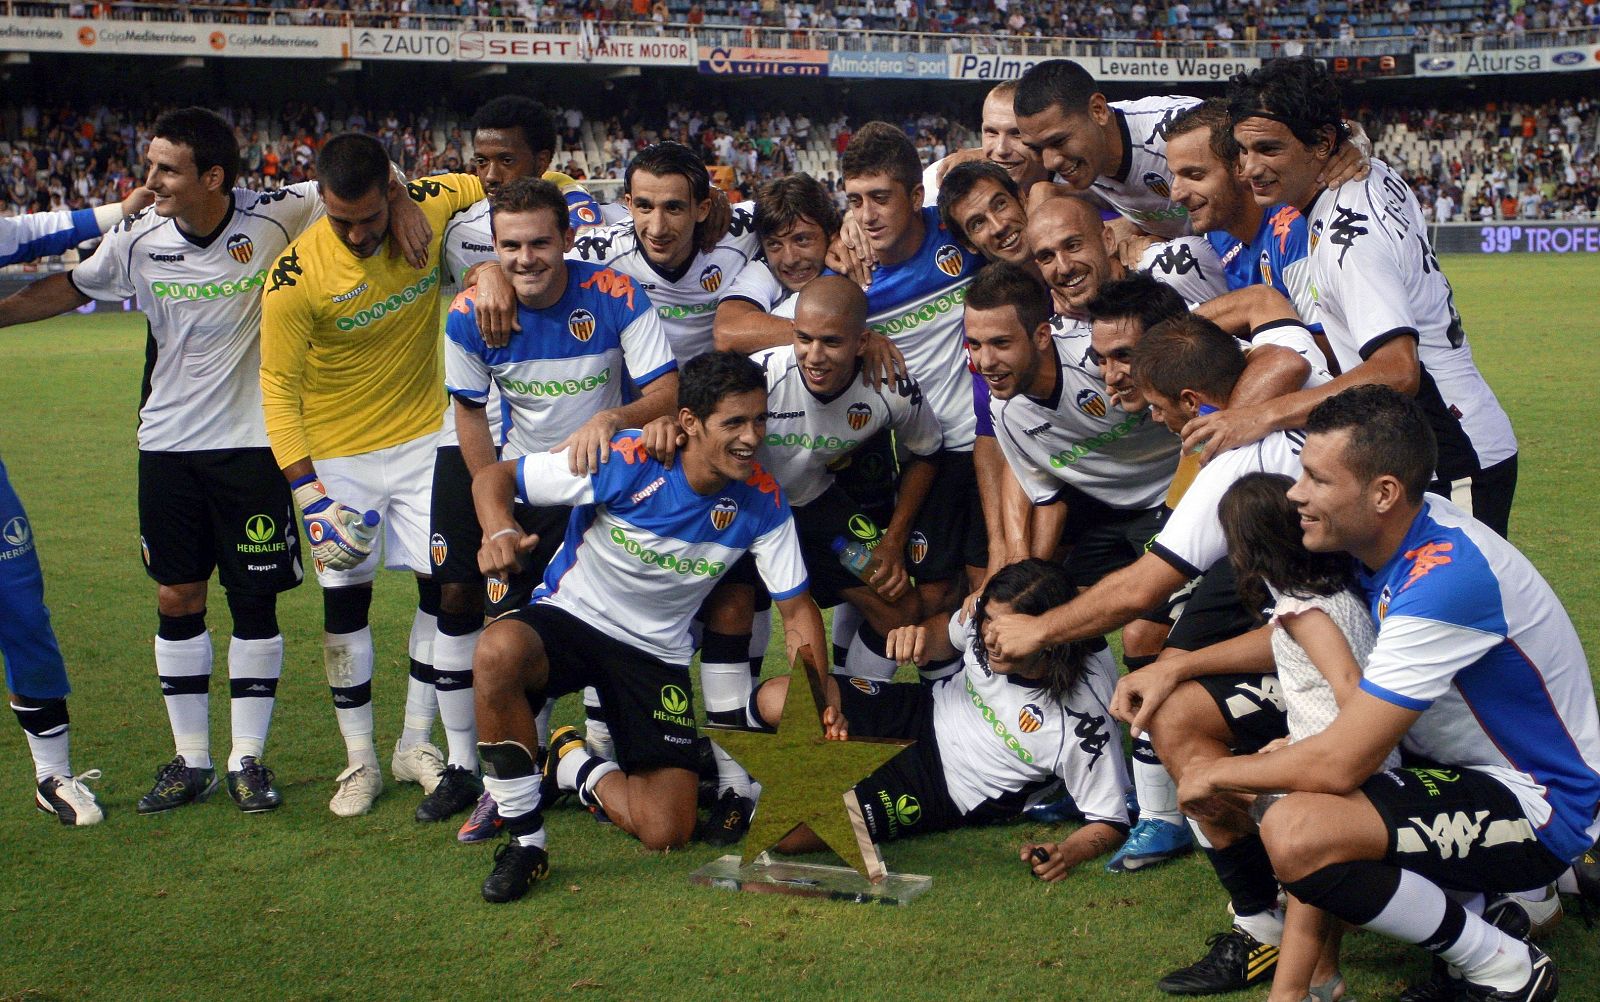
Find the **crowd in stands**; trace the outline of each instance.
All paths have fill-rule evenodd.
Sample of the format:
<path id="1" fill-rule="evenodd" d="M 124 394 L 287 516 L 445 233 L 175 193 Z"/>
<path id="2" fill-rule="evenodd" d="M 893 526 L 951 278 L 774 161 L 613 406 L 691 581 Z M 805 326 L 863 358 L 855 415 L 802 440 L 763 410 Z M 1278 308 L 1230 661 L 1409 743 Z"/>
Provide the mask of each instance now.
<path id="1" fill-rule="evenodd" d="M 1198 43 L 1215 55 L 1297 55 L 1306 49 L 1370 39 L 1391 39 L 1418 51 L 1445 47 L 1459 36 L 1470 36 L 1476 43 L 1515 48 L 1531 33 L 1562 45 L 1573 32 L 1600 27 L 1600 5 L 1589 0 L 1389 0 L 1133 0 L 305 0 L 252 0 L 226 4 L 249 12 L 167 2 L 127 3 L 14 4 L 19 13 L 67 12 L 71 16 L 173 18 L 293 24 L 347 24 L 412 28 L 463 26 L 458 19 L 469 18 L 476 30 L 571 32 L 586 22 L 599 29 L 627 25 L 658 31 L 698 28 L 783 29 L 800 46 L 815 44 L 804 32 L 908 31 L 945 34 Z M 760 44 L 789 44 L 781 33 L 760 38 Z"/>
<path id="2" fill-rule="evenodd" d="M 1378 156 L 1393 164 L 1410 182 L 1426 210 L 1438 221 L 1594 218 L 1600 209 L 1600 101 L 1581 96 L 1536 105 L 1504 103 L 1452 108 L 1397 107 L 1366 110 Z M 734 188 L 747 195 L 762 180 L 794 171 L 810 172 L 842 197 L 835 160 L 852 134 L 847 114 L 811 108 L 700 111 L 674 103 L 647 115 L 625 100 L 609 107 L 605 117 L 588 117 L 578 108 L 559 109 L 557 168 L 581 180 L 620 179 L 634 151 L 662 139 L 674 139 L 701 150 L 707 163 L 730 167 Z M 120 201 L 140 180 L 143 151 L 138 140 L 160 109 L 49 109 L 27 104 L 0 108 L 0 210 L 7 214 Z M 397 163 L 413 176 L 470 168 L 465 122 L 450 112 L 352 109 L 335 118 L 310 102 L 288 102 L 270 112 L 247 108 L 220 109 L 235 126 L 245 156 L 240 185 L 265 190 L 307 179 L 321 138 L 344 129 L 368 130 L 379 137 Z M 916 142 L 926 164 L 978 141 L 968 124 L 932 111 L 900 122 Z"/>

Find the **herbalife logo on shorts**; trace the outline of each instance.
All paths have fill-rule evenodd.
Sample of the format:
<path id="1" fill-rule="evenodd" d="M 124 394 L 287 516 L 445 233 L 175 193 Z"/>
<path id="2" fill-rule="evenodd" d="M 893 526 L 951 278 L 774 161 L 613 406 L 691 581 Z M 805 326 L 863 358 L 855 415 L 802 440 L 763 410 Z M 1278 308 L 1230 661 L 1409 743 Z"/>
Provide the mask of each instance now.
<path id="1" fill-rule="evenodd" d="M 417 282 L 349 316 L 340 316 L 335 322 L 337 329 L 346 332 L 367 326 L 415 302 L 437 286 L 439 279 L 439 270 L 437 266 Z"/>
<path id="2" fill-rule="evenodd" d="M 653 719 L 689 728 L 693 725 L 692 718 L 688 715 L 690 711 L 690 701 L 685 691 L 675 684 L 666 684 L 660 691 L 661 709 L 653 712 Z"/>
<path id="3" fill-rule="evenodd" d="M 247 542 L 237 544 L 237 552 L 256 554 L 285 551 L 288 545 L 285 540 L 276 539 L 276 523 L 269 515 L 258 514 L 248 518 L 244 526 L 244 532 Z"/>

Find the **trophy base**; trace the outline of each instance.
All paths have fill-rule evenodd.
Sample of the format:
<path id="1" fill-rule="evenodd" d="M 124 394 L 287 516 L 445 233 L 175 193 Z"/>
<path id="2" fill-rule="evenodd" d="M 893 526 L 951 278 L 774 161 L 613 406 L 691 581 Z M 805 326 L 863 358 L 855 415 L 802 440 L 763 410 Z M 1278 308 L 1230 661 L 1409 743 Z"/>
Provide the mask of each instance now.
<path id="1" fill-rule="evenodd" d="M 750 865 L 742 865 L 740 855 L 725 855 L 705 865 L 690 876 L 690 883 L 728 890 L 824 898 L 835 900 L 905 906 L 932 886 L 931 876 L 889 873 L 880 881 L 872 882 L 850 867 L 790 862 L 775 858 L 763 851 Z"/>

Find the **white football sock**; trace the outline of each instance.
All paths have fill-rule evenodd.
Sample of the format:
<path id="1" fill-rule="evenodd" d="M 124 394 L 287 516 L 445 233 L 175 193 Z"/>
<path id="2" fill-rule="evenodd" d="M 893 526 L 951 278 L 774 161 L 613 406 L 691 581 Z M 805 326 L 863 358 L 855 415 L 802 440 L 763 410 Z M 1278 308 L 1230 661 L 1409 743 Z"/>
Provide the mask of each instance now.
<path id="1" fill-rule="evenodd" d="M 415 613 L 408 644 L 408 652 L 413 665 L 409 676 L 402 731 L 397 750 L 401 750 L 429 742 L 438 705 L 436 689 L 433 679 L 433 645 L 437 630 L 436 617 L 417 608 Z"/>
<path id="2" fill-rule="evenodd" d="M 445 730 L 448 749 L 448 764 L 476 772 L 478 764 L 472 665 L 473 653 L 483 630 L 479 629 L 467 635 L 455 636 L 439 633 L 433 645 L 435 680 L 439 716 Z"/>
<path id="3" fill-rule="evenodd" d="M 325 670 L 332 693 L 339 727 L 344 740 L 350 765 L 365 765 L 377 771 L 378 763 L 373 741 L 373 716 L 371 693 L 374 653 L 370 627 L 364 627 L 350 634 L 324 634 L 324 652 Z"/>
<path id="4" fill-rule="evenodd" d="M 278 635 L 270 638 L 248 640 L 230 636 L 228 653 L 231 699 L 231 722 L 232 744 L 228 761 L 228 771 L 239 771 L 244 757 L 262 758 L 274 710 L 276 690 L 281 676 L 284 656 L 284 638 Z"/>
<path id="5" fill-rule="evenodd" d="M 211 768 L 209 742 L 209 681 L 212 670 L 213 652 L 209 633 L 203 631 L 196 636 L 175 641 L 157 637 L 155 641 L 155 659 L 177 754 L 182 755 L 189 768 Z M 173 691 L 193 688 L 200 691 Z"/>

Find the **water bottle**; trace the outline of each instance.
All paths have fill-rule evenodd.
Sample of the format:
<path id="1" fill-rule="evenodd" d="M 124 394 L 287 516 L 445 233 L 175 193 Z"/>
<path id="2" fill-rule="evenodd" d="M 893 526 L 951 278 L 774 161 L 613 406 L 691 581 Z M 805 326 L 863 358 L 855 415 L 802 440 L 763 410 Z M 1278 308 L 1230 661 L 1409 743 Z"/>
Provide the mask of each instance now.
<path id="1" fill-rule="evenodd" d="M 361 522 L 350 526 L 351 535 L 363 546 L 369 547 L 377 537 L 381 516 L 376 510 L 367 510 L 362 517 Z"/>
<path id="2" fill-rule="evenodd" d="M 848 542 L 844 536 L 838 536 L 831 542 L 831 548 L 846 569 L 865 582 L 869 581 L 879 564 L 872 551 L 862 542 L 852 540 Z"/>

